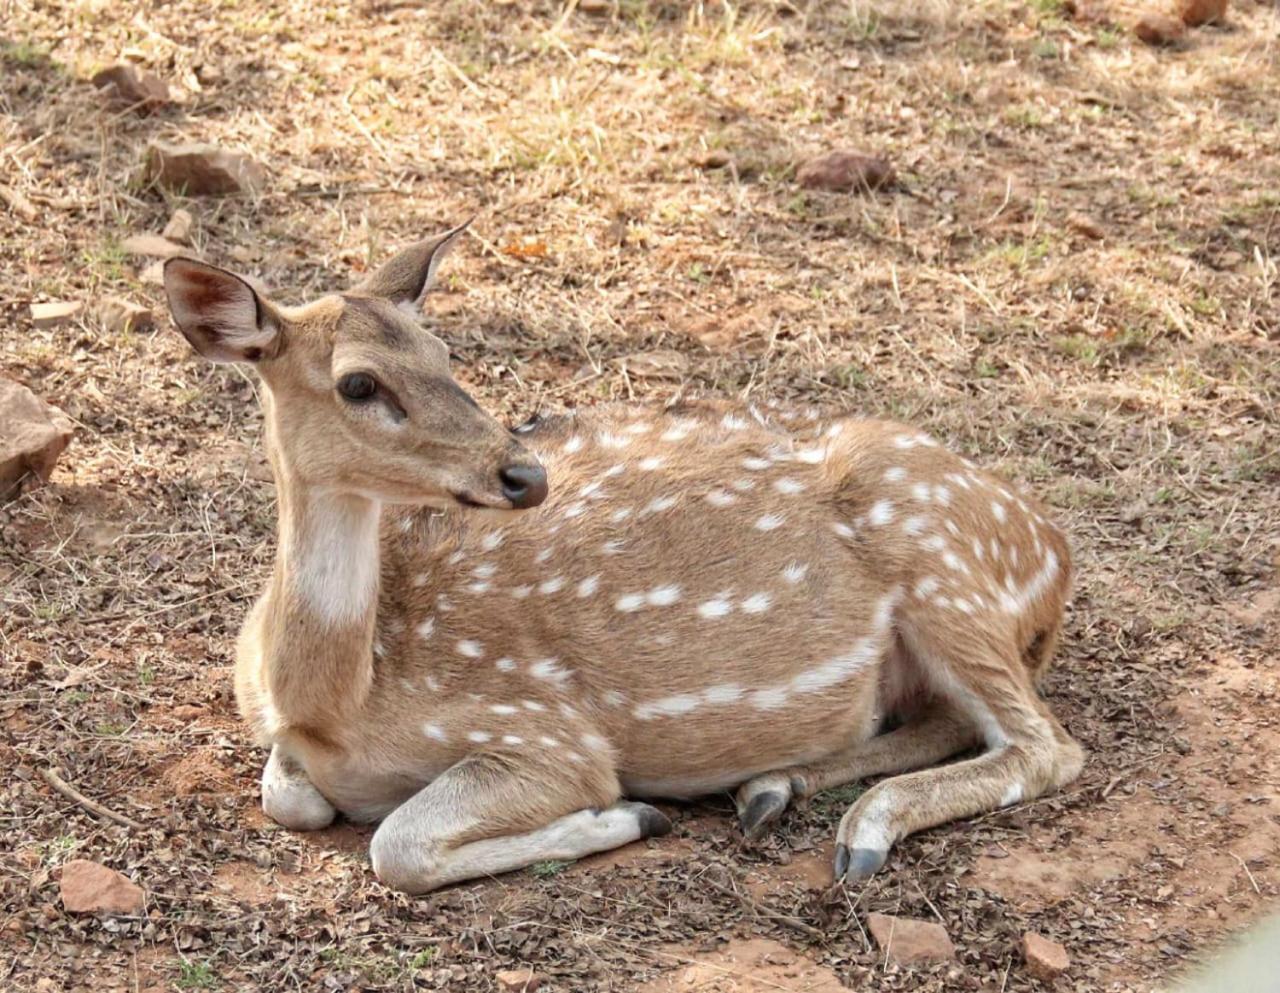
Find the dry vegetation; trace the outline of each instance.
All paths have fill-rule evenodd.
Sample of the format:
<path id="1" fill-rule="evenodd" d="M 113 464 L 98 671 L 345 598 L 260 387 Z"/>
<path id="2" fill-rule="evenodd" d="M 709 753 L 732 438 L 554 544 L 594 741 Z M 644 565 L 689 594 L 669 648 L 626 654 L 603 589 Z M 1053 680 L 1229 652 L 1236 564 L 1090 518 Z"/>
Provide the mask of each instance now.
<path id="1" fill-rule="evenodd" d="M 1016 949 L 1029 928 L 1066 943 L 1074 961 L 1059 990 L 1146 990 L 1265 909 L 1280 889 L 1277 638 L 1279 634 L 1280 18 L 1272 5 L 1238 0 L 1227 26 L 1197 29 L 1179 49 L 1148 49 L 1102 8 L 1072 21 L 1054 0 L 678 3 L 295 2 L 291 4 L 0 0 L 0 179 L 38 209 L 34 221 L 0 205 L 0 369 L 70 413 L 79 431 L 50 485 L 0 509 L 0 758 L 7 776 L 0 818 L 0 987 L 13 990 L 494 989 L 494 970 L 528 962 L 553 990 L 811 990 L 805 969 L 755 970 L 758 986 L 734 986 L 724 948 L 770 938 L 857 990 L 1035 990 Z M 240 732 L 229 695 L 230 640 L 271 558 L 273 492 L 263 466 L 252 380 L 236 369 L 198 365 L 172 330 L 109 335 L 91 322 L 34 330 L 27 303 L 120 293 L 161 306 L 121 239 L 160 228 L 178 205 L 193 209 L 200 253 L 262 277 L 291 301 L 346 284 L 391 248 L 473 213 L 479 216 L 432 308 L 465 383 L 504 415 L 623 396 L 734 395 L 834 406 L 910 419 L 1045 495 L 1075 536 L 1080 578 L 1068 635 L 1047 692 L 1092 759 L 1070 792 L 909 839 L 865 889 L 825 892 L 834 825 L 849 796 L 821 797 L 756 849 L 740 844 L 726 799 L 672 809 L 677 833 L 646 848 L 411 899 L 389 894 L 368 873 L 365 828 L 293 836 L 256 813 L 257 755 Z M 143 147 L 155 136 L 210 141 L 254 155 L 272 174 L 261 197 L 182 202 L 136 180 Z M 79 855 L 128 871 L 149 891 L 146 919 L 103 920 L 64 913 L 57 896 L 58 866 Z M 859 923 L 870 909 L 944 921 L 958 948 L 959 964 L 910 974 L 885 967 Z M 799 160 L 842 144 L 890 157 L 899 183 L 868 197 L 800 191 L 792 177 Z M 103 110 L 85 79 L 123 55 L 155 70 L 184 94 L 181 106 L 149 116 Z M 138 832 L 99 819 L 50 789 L 39 771 L 52 765 L 87 794 L 146 827 Z"/>

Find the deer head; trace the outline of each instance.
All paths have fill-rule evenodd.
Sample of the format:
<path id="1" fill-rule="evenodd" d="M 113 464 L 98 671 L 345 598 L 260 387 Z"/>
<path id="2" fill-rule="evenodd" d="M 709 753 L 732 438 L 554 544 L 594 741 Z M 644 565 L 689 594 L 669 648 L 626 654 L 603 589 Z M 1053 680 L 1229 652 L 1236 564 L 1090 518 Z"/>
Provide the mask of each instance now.
<path id="1" fill-rule="evenodd" d="M 465 230 L 465 225 L 403 250 L 347 293 L 326 296 L 299 308 L 280 305 L 230 271 L 182 257 L 167 261 L 164 272 L 168 300 L 176 325 L 197 352 L 214 362 L 245 362 L 254 365 L 263 380 L 269 446 L 278 471 L 303 484 L 392 503 L 508 509 L 535 507 L 547 496 L 545 469 L 507 430 L 483 410 L 451 377 L 447 345 L 419 325 L 420 308 L 441 260 Z"/>

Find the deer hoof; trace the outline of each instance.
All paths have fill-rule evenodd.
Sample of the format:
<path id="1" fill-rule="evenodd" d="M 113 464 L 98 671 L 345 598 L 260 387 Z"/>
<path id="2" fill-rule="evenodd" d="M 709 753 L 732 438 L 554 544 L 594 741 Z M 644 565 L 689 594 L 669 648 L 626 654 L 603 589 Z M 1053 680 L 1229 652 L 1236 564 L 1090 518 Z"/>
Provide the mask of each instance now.
<path id="1" fill-rule="evenodd" d="M 837 844 L 834 865 L 834 874 L 837 882 L 857 882 L 873 876 L 887 861 L 887 852 L 863 847 L 850 849 L 843 844 Z"/>
<path id="2" fill-rule="evenodd" d="M 775 790 L 766 790 L 755 795 L 740 815 L 740 824 L 744 834 L 748 840 L 757 841 L 764 835 L 767 830 L 785 811 L 790 798 L 785 793 Z"/>
<path id="3" fill-rule="evenodd" d="M 656 808 L 648 804 L 640 802 L 622 802 L 618 806 L 631 812 L 636 817 L 640 830 L 640 840 L 652 837 L 661 837 L 670 833 L 672 829 L 672 822 L 666 815 Z"/>

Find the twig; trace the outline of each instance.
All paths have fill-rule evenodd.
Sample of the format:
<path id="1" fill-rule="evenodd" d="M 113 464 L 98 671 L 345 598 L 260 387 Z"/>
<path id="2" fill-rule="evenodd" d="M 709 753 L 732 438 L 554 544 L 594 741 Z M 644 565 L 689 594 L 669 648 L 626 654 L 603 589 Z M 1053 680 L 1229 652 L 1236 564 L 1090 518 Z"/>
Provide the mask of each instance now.
<path id="1" fill-rule="evenodd" d="M 824 940 L 825 936 L 822 931 L 794 917 L 776 913 L 760 906 L 753 898 L 734 887 L 727 887 L 704 875 L 701 880 L 723 894 L 735 897 L 746 907 L 760 917 L 772 920 L 801 933 L 815 940 Z"/>
<path id="2" fill-rule="evenodd" d="M 146 831 L 146 827 L 140 823 L 113 811 L 86 796 L 62 779 L 52 767 L 43 767 L 40 771 L 41 776 L 60 794 L 96 816 L 107 819 L 135 831 Z"/>
<path id="3" fill-rule="evenodd" d="M 1261 895 L 1259 887 L 1253 875 L 1249 869 L 1246 862 L 1239 856 L 1232 852 L 1228 852 L 1240 865 L 1244 871 L 1252 887 L 1257 895 Z"/>

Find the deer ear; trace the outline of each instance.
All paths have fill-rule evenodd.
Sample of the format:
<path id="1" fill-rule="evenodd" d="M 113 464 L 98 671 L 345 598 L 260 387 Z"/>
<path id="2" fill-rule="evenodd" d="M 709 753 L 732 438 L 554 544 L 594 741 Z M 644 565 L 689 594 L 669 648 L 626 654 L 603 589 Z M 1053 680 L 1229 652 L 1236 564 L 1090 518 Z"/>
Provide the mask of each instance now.
<path id="1" fill-rule="evenodd" d="M 277 353 L 281 335 L 269 304 L 241 277 L 220 268 L 185 258 L 172 258 L 165 263 L 164 282 L 171 313 L 178 328 L 198 353 L 215 362 L 254 362 Z"/>
<path id="2" fill-rule="evenodd" d="M 356 292 L 385 298 L 398 305 L 409 304 L 419 310 L 442 260 L 457 243 L 470 224 L 469 220 L 457 227 L 436 237 L 419 242 L 401 251 L 363 280 L 354 288 Z"/>

